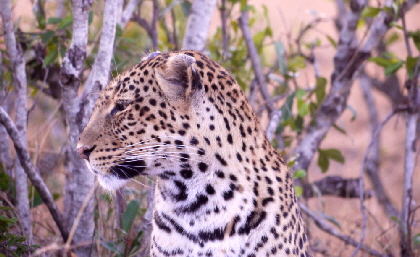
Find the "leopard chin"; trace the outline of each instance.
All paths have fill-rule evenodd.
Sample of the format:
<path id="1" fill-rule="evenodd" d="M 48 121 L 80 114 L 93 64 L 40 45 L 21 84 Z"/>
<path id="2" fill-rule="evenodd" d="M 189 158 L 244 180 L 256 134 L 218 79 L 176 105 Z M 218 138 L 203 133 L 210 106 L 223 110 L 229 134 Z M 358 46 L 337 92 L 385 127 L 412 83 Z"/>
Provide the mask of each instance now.
<path id="1" fill-rule="evenodd" d="M 113 175 L 108 175 L 110 174 L 106 175 L 98 175 L 98 180 L 101 187 L 109 191 L 115 191 L 121 188 L 127 184 L 129 180 L 123 179 L 121 179 Z"/>

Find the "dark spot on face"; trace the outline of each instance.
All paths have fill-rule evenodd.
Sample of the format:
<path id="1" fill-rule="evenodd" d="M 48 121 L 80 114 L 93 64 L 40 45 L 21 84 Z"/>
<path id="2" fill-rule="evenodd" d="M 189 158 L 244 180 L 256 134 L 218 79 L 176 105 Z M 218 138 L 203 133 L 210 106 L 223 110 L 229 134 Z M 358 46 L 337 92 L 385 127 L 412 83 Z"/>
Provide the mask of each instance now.
<path id="1" fill-rule="evenodd" d="M 205 163 L 201 162 L 198 164 L 198 166 L 201 172 L 203 172 L 207 171 L 208 167 L 209 166 Z"/>
<path id="2" fill-rule="evenodd" d="M 209 195 L 213 195 L 215 192 L 214 188 L 209 184 L 207 184 L 206 187 L 206 191 Z"/>
<path id="3" fill-rule="evenodd" d="M 225 176 L 223 171 L 219 170 L 217 170 L 216 173 L 217 177 L 222 178 L 226 177 Z"/>
<path id="4" fill-rule="evenodd" d="M 194 137 L 190 140 L 190 144 L 192 145 L 196 145 L 200 142 Z"/>
<path id="5" fill-rule="evenodd" d="M 192 177 L 193 175 L 193 171 L 190 169 L 182 169 L 180 172 L 181 176 L 186 179 L 188 179 Z"/>

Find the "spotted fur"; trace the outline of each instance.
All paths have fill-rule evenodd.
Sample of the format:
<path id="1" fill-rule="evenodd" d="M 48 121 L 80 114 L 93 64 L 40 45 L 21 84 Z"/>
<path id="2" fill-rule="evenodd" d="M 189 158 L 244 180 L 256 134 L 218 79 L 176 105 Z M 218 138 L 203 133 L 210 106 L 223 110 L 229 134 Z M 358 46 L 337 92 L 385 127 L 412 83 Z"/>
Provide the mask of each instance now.
<path id="1" fill-rule="evenodd" d="M 119 188 L 136 175 L 142 174 L 156 176 L 151 249 L 151 256 L 293 256 L 306 257 L 311 256 L 303 223 L 295 194 L 291 175 L 283 159 L 267 140 L 242 90 L 226 70 L 200 52 L 182 51 L 163 54 L 157 53 L 150 54 L 134 67 L 116 78 L 101 92 L 90 121 L 81 135 L 78 146 L 81 156 L 85 158 L 92 172 L 96 174 L 102 186 L 111 190 Z"/>

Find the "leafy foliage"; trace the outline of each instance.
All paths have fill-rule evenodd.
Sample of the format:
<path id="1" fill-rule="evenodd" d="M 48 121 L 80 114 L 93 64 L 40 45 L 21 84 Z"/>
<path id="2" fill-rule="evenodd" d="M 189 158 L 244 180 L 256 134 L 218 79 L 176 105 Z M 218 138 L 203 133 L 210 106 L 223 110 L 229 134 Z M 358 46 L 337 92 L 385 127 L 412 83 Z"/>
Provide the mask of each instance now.
<path id="1" fill-rule="evenodd" d="M 24 256 L 31 253 L 33 249 L 41 246 L 35 245 L 28 246 L 25 242 L 28 239 L 24 236 L 21 236 L 16 234 L 11 231 L 13 226 L 17 224 L 18 219 L 15 217 L 9 218 L 6 216 L 0 214 L 0 257 L 7 256 L 1 253 L 3 251 L 12 255 L 13 256 Z M 0 207 L 0 211 L 8 211 L 12 209 L 8 207 Z"/>

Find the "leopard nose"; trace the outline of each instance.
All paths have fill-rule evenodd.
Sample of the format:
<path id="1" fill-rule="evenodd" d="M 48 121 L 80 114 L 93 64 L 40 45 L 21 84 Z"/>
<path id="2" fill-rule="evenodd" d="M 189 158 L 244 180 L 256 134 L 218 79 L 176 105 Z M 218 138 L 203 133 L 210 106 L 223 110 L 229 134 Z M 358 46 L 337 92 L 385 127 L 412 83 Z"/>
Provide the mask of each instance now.
<path id="1" fill-rule="evenodd" d="M 94 149 L 97 146 L 89 147 L 85 145 L 78 147 L 77 150 L 79 154 L 83 159 L 88 160 L 89 160 L 89 157 L 91 153 Z"/>

